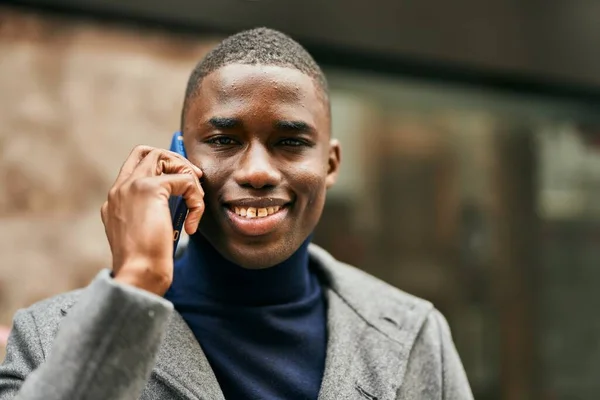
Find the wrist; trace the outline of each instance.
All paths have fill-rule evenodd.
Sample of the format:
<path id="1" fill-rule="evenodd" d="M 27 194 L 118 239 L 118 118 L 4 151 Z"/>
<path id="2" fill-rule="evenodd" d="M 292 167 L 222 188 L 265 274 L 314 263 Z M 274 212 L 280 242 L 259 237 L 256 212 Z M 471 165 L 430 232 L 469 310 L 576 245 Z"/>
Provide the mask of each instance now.
<path id="1" fill-rule="evenodd" d="M 162 297 L 170 287 L 172 281 L 172 277 L 168 275 L 155 272 L 150 268 L 138 268 L 122 267 L 112 271 L 111 275 L 116 282 L 138 288 L 144 290 Z"/>

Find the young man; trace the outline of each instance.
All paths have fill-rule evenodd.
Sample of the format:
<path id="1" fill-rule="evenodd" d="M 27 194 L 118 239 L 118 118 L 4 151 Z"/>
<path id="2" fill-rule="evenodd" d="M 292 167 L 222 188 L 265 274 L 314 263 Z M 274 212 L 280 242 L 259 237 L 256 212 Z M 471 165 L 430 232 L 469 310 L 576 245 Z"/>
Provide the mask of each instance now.
<path id="1" fill-rule="evenodd" d="M 0 399 L 259 399 L 472 399 L 471 391 L 444 317 L 427 302 L 400 291 L 348 265 L 343 265 L 309 241 L 322 212 L 327 188 L 334 184 L 340 163 L 340 145 L 330 137 L 330 111 L 326 78 L 308 53 L 289 37 L 269 29 L 255 29 L 228 38 L 201 61 L 189 78 L 181 124 L 188 160 L 165 150 L 137 146 L 125 162 L 101 211 L 113 258 L 112 271 L 102 271 L 87 288 L 53 298 L 16 313 L 5 362 L 0 368 Z M 170 195 L 183 195 L 190 210 L 184 228 L 192 236 L 183 257 L 174 266 L 171 218 L 167 201 Z"/>

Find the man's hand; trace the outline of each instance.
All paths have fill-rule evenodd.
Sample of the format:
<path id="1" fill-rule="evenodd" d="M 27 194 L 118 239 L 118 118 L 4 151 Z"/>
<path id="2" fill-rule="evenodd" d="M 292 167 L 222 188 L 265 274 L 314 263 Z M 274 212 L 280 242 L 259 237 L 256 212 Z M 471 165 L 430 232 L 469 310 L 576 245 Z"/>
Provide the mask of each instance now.
<path id="1" fill-rule="evenodd" d="M 138 146 L 129 155 L 108 195 L 108 199 L 103 205 L 101 211 L 102 219 L 110 246 L 113 260 L 113 275 L 115 280 L 141 288 L 161 296 L 169 289 L 173 278 L 173 227 L 168 202 L 169 196 L 184 196 L 189 212 L 185 224 L 186 233 L 191 234 L 196 231 L 204 210 L 203 191 L 199 182 L 202 171 L 183 157 L 170 151 L 143 146 Z"/>

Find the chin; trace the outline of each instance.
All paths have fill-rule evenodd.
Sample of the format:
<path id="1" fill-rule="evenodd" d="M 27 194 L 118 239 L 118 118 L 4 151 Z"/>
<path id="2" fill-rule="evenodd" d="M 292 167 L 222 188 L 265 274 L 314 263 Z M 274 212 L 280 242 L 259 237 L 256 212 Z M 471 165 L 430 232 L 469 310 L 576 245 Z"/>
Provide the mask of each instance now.
<path id="1" fill-rule="evenodd" d="M 251 269 L 263 269 L 272 267 L 286 260 L 293 254 L 295 250 L 285 251 L 277 244 L 265 244 L 259 245 L 255 244 L 239 245 L 230 243 L 222 249 L 218 249 L 224 257 L 228 259 L 232 262 L 244 268 Z"/>
<path id="2" fill-rule="evenodd" d="M 201 237 L 212 246 L 211 247 L 223 257 L 229 261 L 247 269 L 264 269 L 272 267 L 283 262 L 292 256 L 302 245 L 304 241 L 300 239 L 297 235 L 290 236 L 282 233 L 272 235 L 252 236 L 242 236 L 234 234 L 225 234 L 222 230 L 212 229 L 205 225 L 201 233 Z"/>

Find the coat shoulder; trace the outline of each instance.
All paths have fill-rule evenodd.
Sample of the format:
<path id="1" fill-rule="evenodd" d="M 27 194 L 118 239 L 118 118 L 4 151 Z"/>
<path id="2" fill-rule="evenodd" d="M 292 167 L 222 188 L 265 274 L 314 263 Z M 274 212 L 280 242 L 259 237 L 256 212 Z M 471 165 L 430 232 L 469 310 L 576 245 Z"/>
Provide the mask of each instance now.
<path id="1" fill-rule="evenodd" d="M 431 302 L 406 292 L 354 266 L 339 261 L 324 250 L 314 245 L 310 247 L 311 255 L 327 281 L 327 285 L 335 292 L 363 318 L 370 324 L 390 333 L 389 325 L 394 326 L 405 332 L 410 332 L 410 336 L 416 335 L 421 329 L 425 323 L 436 311 Z"/>
<path id="2" fill-rule="evenodd" d="M 346 275 L 347 283 L 352 283 L 353 288 L 361 291 L 375 299 L 382 298 L 386 298 L 394 301 L 401 305 L 408 307 L 414 307 L 418 306 L 431 305 L 429 301 L 409 293 L 394 286 L 356 266 L 337 261 L 336 267 L 340 273 Z"/>
<path id="3" fill-rule="evenodd" d="M 402 290 L 354 266 L 338 262 L 337 268 L 340 274 L 345 275 L 347 280 L 344 290 L 346 297 L 351 297 L 363 300 L 368 309 L 384 311 L 400 317 L 408 317 L 412 316 L 421 318 L 428 315 L 435 310 L 431 302 Z"/>

